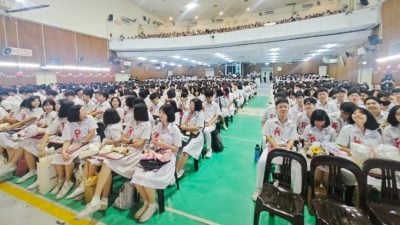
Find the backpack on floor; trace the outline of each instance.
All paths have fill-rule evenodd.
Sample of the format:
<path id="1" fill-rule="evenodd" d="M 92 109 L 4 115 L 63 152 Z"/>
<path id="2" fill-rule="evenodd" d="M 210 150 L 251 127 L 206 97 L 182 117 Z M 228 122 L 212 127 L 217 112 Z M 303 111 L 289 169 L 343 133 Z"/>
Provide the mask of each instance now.
<path id="1" fill-rule="evenodd" d="M 222 139 L 218 130 L 216 128 L 211 134 L 211 147 L 214 152 L 222 152 L 224 150 L 224 146 L 222 140 Z"/>
<path id="2" fill-rule="evenodd" d="M 129 180 L 128 182 L 124 182 L 120 189 L 118 197 L 115 200 L 113 206 L 114 207 L 118 209 L 124 210 L 128 210 L 133 206 L 134 202 L 134 197 L 133 199 L 134 191 L 134 186 L 130 184 Z"/>

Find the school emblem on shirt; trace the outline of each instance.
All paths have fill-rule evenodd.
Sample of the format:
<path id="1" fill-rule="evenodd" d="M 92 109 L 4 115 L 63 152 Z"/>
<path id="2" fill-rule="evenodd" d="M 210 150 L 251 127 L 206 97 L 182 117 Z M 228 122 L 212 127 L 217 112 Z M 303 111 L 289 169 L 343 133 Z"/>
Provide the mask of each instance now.
<path id="1" fill-rule="evenodd" d="M 80 138 L 81 130 L 79 129 L 75 129 L 74 132 L 75 138 L 78 139 Z"/>
<path id="2" fill-rule="evenodd" d="M 354 143 L 361 144 L 361 138 L 357 136 L 354 136 L 353 141 Z"/>
<path id="3" fill-rule="evenodd" d="M 276 136 L 281 136 L 281 129 L 278 127 L 276 127 L 273 133 L 275 137 Z"/>
<path id="4" fill-rule="evenodd" d="M 400 138 L 396 138 L 394 141 L 394 146 L 398 148 L 399 150 L 400 148 Z"/>
<path id="5" fill-rule="evenodd" d="M 153 135 L 153 139 L 155 139 L 155 140 L 159 138 L 159 133 L 158 132 L 154 132 Z"/>
<path id="6" fill-rule="evenodd" d="M 300 128 L 302 129 L 300 130 L 304 130 L 307 125 L 307 123 L 305 122 L 301 122 Z"/>
<path id="7" fill-rule="evenodd" d="M 129 127 L 128 131 L 127 134 L 128 132 L 128 136 L 129 138 L 132 134 L 134 129 L 132 128 L 134 127 Z"/>
<path id="8" fill-rule="evenodd" d="M 331 127 L 335 129 L 336 130 L 338 130 L 339 126 L 340 125 L 336 122 L 332 122 L 332 123 Z"/>
<path id="9" fill-rule="evenodd" d="M 311 143 L 316 142 L 316 137 L 312 134 L 310 134 L 309 139 L 310 144 Z"/>

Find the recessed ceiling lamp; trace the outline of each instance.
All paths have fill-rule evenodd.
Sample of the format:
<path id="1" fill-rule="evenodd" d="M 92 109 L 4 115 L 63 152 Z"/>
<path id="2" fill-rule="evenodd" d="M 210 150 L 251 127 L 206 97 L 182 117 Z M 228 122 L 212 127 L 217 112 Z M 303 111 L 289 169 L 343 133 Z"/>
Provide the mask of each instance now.
<path id="1" fill-rule="evenodd" d="M 170 66 L 175 66 L 177 64 L 173 63 L 169 63 Z"/>
<path id="2" fill-rule="evenodd" d="M 384 57 L 376 59 L 376 62 L 380 63 L 390 61 L 395 59 L 399 59 L 400 58 L 400 54 L 396 54 L 398 55 L 387 56 L 389 57 Z"/>
<path id="3" fill-rule="evenodd" d="M 220 11 L 219 14 L 221 16 L 225 13 L 222 11 Z"/>
<path id="4" fill-rule="evenodd" d="M 155 59 L 151 59 L 153 60 L 150 60 L 150 62 L 157 63 L 159 61 Z"/>
<path id="5" fill-rule="evenodd" d="M 197 16 L 195 16 L 195 20 L 198 20 L 199 17 Z"/>
<path id="6" fill-rule="evenodd" d="M 332 48 L 337 46 L 339 44 L 327 44 L 322 47 L 326 48 Z"/>
<path id="7" fill-rule="evenodd" d="M 176 65 L 179 67 L 182 67 L 182 65 L 180 64 Z"/>
<path id="8" fill-rule="evenodd" d="M 169 17 L 169 20 L 172 21 L 173 19 L 173 17 Z"/>
<path id="9" fill-rule="evenodd" d="M 196 63 L 198 61 L 192 60 L 189 61 L 192 63 Z"/>
<path id="10" fill-rule="evenodd" d="M 316 50 L 316 52 L 320 53 L 330 51 L 329 49 L 320 49 Z"/>
<path id="11" fill-rule="evenodd" d="M 182 57 L 178 55 L 175 55 L 171 57 L 174 57 L 172 58 L 180 59 Z"/>
<path id="12" fill-rule="evenodd" d="M 184 7 L 188 10 L 190 10 L 194 9 L 197 5 L 197 3 L 193 2 L 188 4 Z"/>
<path id="13" fill-rule="evenodd" d="M 272 52 L 276 52 L 280 50 L 280 48 L 271 48 L 270 51 Z"/>
<path id="14" fill-rule="evenodd" d="M 273 55 L 279 55 L 279 53 L 277 52 L 271 52 L 268 54 L 272 56 Z"/>
<path id="15" fill-rule="evenodd" d="M 182 58 L 183 61 L 189 61 L 189 59 L 187 58 Z"/>
<path id="16" fill-rule="evenodd" d="M 144 57 L 137 57 L 138 60 L 145 61 L 147 59 Z"/>
<path id="17" fill-rule="evenodd" d="M 250 11 L 250 7 L 249 6 L 246 10 L 248 13 Z"/>

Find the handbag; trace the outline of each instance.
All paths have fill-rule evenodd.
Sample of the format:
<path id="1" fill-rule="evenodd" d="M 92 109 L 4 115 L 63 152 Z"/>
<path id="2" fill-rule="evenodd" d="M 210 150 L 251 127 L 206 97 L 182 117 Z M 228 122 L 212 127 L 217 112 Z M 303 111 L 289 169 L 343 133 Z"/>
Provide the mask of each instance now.
<path id="1" fill-rule="evenodd" d="M 161 167 L 169 162 L 170 161 L 163 162 L 157 159 L 141 159 L 139 162 L 140 167 L 143 168 L 144 171 L 150 171 L 157 172 Z"/>
<path id="2" fill-rule="evenodd" d="M 134 194 L 134 186 L 130 184 L 129 180 L 128 182 L 123 183 L 123 184 L 120 189 L 118 197 L 115 200 L 113 206 L 114 207 L 118 209 L 124 210 L 128 210 L 129 209 L 135 204 L 133 196 Z"/>
<path id="3" fill-rule="evenodd" d="M 151 171 L 156 172 L 164 165 L 170 162 L 170 159 L 172 152 L 170 149 L 159 149 L 157 150 L 150 150 L 146 153 L 145 154 L 141 154 L 140 157 L 139 166 L 145 171 Z"/>
<path id="4" fill-rule="evenodd" d="M 52 165 L 52 162 L 54 155 L 49 155 L 38 159 L 40 160 L 37 164 L 37 180 L 39 191 L 39 193 L 43 194 L 43 195 L 47 193 L 52 189 L 53 189 L 56 184 L 57 180 L 56 171 L 55 172 L 55 167 L 56 166 Z"/>

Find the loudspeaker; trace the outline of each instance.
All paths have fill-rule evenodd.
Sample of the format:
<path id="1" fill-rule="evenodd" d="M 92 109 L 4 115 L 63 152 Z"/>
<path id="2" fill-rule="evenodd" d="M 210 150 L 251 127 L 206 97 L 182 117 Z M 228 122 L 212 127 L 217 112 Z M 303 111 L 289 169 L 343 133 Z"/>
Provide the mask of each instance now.
<path id="1" fill-rule="evenodd" d="M 107 21 L 111 22 L 111 21 L 115 20 L 113 18 L 113 14 L 109 14 L 108 17 Z"/>
<path id="2" fill-rule="evenodd" d="M 369 4 L 368 0 L 360 0 L 361 5 L 366 6 Z"/>

